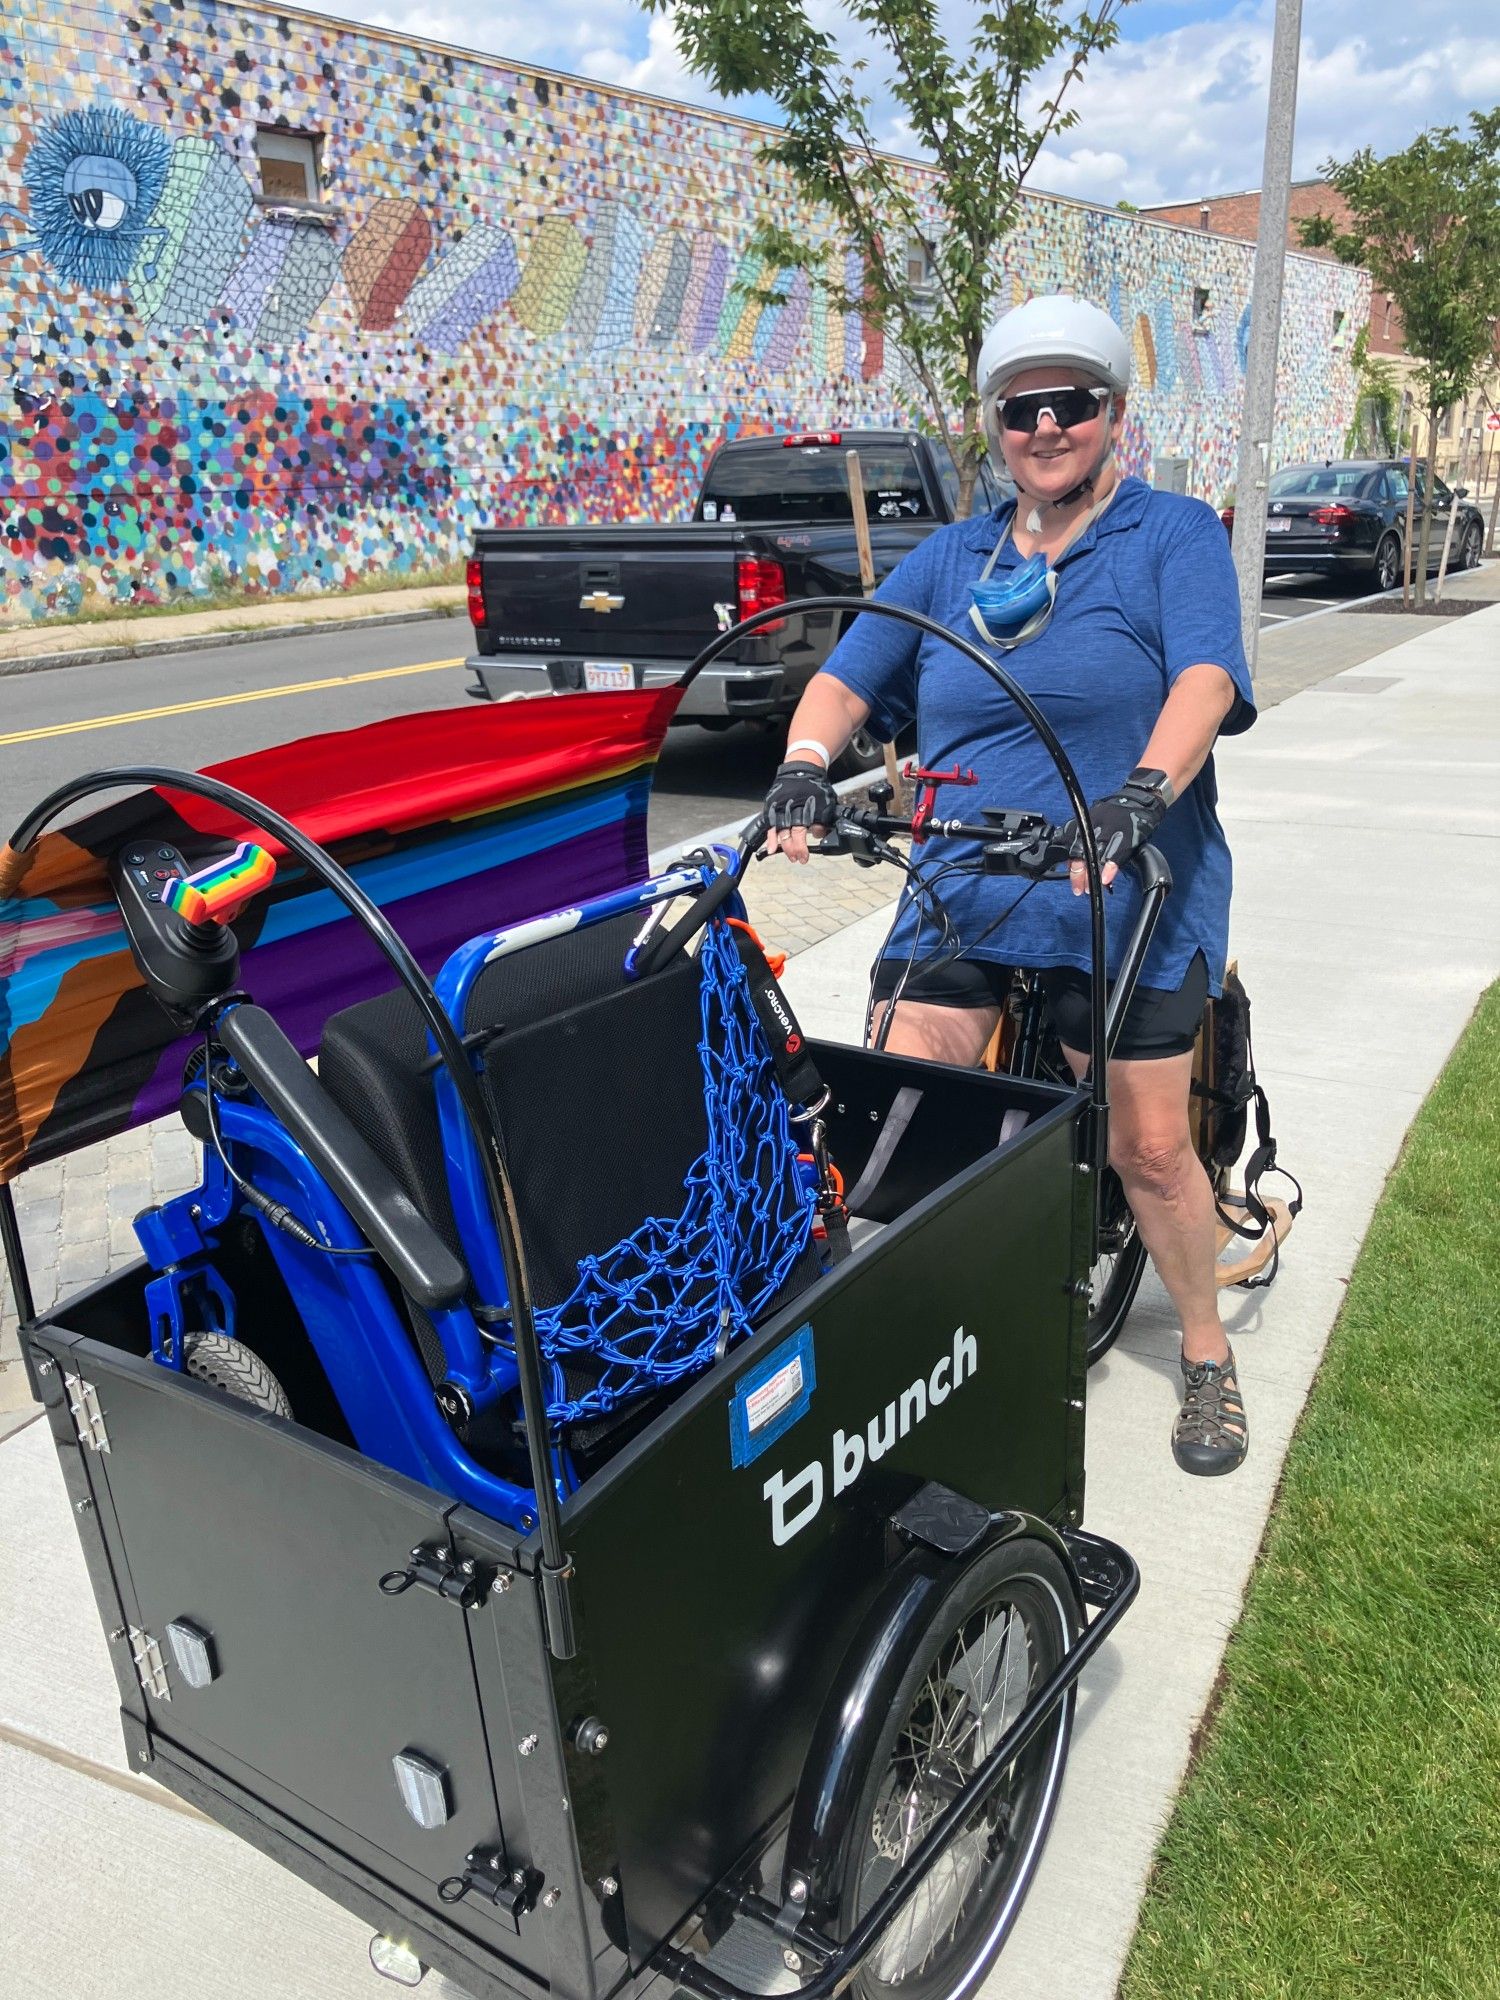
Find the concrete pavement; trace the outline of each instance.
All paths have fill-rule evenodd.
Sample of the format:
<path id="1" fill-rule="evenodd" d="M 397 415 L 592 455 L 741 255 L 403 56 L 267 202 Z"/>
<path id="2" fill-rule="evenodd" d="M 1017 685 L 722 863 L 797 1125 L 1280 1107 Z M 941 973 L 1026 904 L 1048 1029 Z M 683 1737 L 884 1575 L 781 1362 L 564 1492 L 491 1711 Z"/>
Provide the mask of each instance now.
<path id="1" fill-rule="evenodd" d="M 1232 942 L 1255 1004 L 1256 1051 L 1283 1155 L 1303 1179 L 1309 1198 L 1274 1291 L 1228 1295 L 1252 1427 L 1252 1455 L 1233 1479 L 1197 1483 L 1175 1472 L 1166 1443 L 1176 1400 L 1174 1327 L 1163 1295 L 1150 1278 L 1120 1346 L 1090 1377 L 1089 1523 L 1133 1549 L 1145 1575 L 1141 1599 L 1085 1677 L 1073 1757 L 1054 1835 L 1019 1928 L 988 1990 L 992 2000 L 1106 2000 L 1114 1993 L 1147 1872 L 1241 1601 L 1290 1437 L 1375 1201 L 1409 1122 L 1500 961 L 1500 911 L 1493 889 L 1500 824 L 1500 607 L 1457 620 L 1405 621 L 1345 614 L 1280 631 L 1262 642 L 1262 691 L 1285 684 L 1255 730 L 1220 749 L 1221 802 L 1238 867 Z M 262 2000 L 375 1993 L 362 1926 L 129 1771 L 119 1744 L 114 1689 L 49 1437 L 23 1406 L 15 1367 L 0 1375 L 0 1401 L 20 1425 L 0 1447 L 0 1909 L 6 1910 L 5 1992 L 42 2000 L 193 2000 L 204 1989 Z M 183 1184 L 189 1161 L 166 1131 L 118 1141 L 18 1190 L 41 1279 L 125 1254 L 125 1194 Z M 810 1030 L 858 1035 L 865 976 L 885 915 L 849 909 L 854 921 L 802 946 L 788 967 L 788 990 Z M 840 878 L 766 864 L 752 874 L 750 904 L 770 934 L 794 918 L 793 895 Z M 879 877 L 844 872 L 854 904 Z M 1328 679 L 1329 667 L 1368 640 L 1356 663 Z"/>

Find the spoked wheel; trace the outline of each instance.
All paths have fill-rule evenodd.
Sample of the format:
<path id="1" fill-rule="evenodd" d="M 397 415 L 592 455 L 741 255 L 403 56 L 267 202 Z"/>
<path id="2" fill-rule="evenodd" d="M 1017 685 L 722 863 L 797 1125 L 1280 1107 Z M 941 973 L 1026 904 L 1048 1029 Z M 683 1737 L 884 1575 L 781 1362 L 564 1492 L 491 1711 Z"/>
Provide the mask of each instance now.
<path id="1" fill-rule="evenodd" d="M 1374 583 L 1377 591 L 1388 592 L 1396 586 L 1401 574 L 1401 549 L 1399 541 L 1394 535 L 1387 535 L 1382 540 L 1377 550 L 1374 566 Z"/>
<path id="2" fill-rule="evenodd" d="M 1087 1327 L 1087 1362 L 1090 1367 L 1117 1341 L 1135 1299 L 1147 1262 L 1147 1252 L 1115 1171 L 1107 1167 L 1101 1192 L 1102 1208 L 1099 1255 L 1091 1270 Z"/>
<path id="3" fill-rule="evenodd" d="M 1482 552 L 1483 532 L 1477 524 L 1471 523 L 1462 539 L 1457 567 L 1461 570 L 1470 570 L 1478 566 Z"/>
<path id="4" fill-rule="evenodd" d="M 943 1602 L 902 1680 L 861 1797 L 839 1916 L 844 1935 L 871 1905 L 1059 1662 L 1081 1625 L 1073 1590 L 1061 1561 L 1039 1541 L 1023 1539 L 996 1547 L 978 1561 Z M 863 1964 L 854 1988 L 868 2000 L 956 2000 L 976 1987 L 995 1959 L 1029 1888 L 1058 1796 L 1071 1731 L 1073 1700 L 1071 1689 L 1011 1766 L 1002 1782 L 957 1834 Z"/>

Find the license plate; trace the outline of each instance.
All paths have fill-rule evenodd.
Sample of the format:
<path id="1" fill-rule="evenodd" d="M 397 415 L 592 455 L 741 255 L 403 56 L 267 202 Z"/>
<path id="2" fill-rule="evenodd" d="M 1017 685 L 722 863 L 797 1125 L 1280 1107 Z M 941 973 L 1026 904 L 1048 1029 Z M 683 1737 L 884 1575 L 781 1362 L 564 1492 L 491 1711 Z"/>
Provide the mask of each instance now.
<path id="1" fill-rule="evenodd" d="M 1289 533 L 1293 525 L 1292 521 L 1288 519 L 1273 519 L 1268 520 L 1268 533 Z"/>
<path id="2" fill-rule="evenodd" d="M 635 688 L 635 672 L 632 664 L 613 662 L 584 662 L 584 687 L 589 691 L 629 691 Z"/>

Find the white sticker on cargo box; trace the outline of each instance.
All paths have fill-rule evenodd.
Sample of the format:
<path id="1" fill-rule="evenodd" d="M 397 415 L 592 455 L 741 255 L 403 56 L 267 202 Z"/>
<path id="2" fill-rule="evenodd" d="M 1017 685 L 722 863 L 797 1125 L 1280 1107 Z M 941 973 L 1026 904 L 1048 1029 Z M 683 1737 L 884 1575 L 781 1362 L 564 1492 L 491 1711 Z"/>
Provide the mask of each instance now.
<path id="1" fill-rule="evenodd" d="M 747 1395 L 745 1404 L 747 1427 L 752 1434 L 771 1421 L 802 1393 L 804 1378 L 802 1360 L 799 1353 L 761 1385 Z"/>

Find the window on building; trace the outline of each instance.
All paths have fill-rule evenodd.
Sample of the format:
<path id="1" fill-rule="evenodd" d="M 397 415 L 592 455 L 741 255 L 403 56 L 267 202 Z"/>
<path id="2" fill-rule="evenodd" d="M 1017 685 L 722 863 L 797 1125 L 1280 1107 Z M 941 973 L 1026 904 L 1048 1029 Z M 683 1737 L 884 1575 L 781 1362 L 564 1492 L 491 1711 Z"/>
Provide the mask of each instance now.
<path id="1" fill-rule="evenodd" d="M 1211 329 L 1211 295 L 1208 287 L 1194 286 L 1192 296 L 1192 329 L 1194 333 L 1208 333 Z"/>
<path id="2" fill-rule="evenodd" d="M 912 235 L 907 237 L 905 262 L 907 284 L 915 291 L 923 294 L 932 292 L 936 283 L 936 272 L 928 247 L 918 236 Z"/>
<path id="3" fill-rule="evenodd" d="M 1333 314 L 1332 346 L 1337 349 L 1345 346 L 1345 331 L 1347 318 L 1346 311 L 1334 309 Z"/>
<path id="4" fill-rule="evenodd" d="M 318 203 L 321 199 L 320 155 L 323 141 L 319 135 L 262 127 L 256 132 L 256 149 L 259 166 L 261 195 L 267 200 Z"/>

